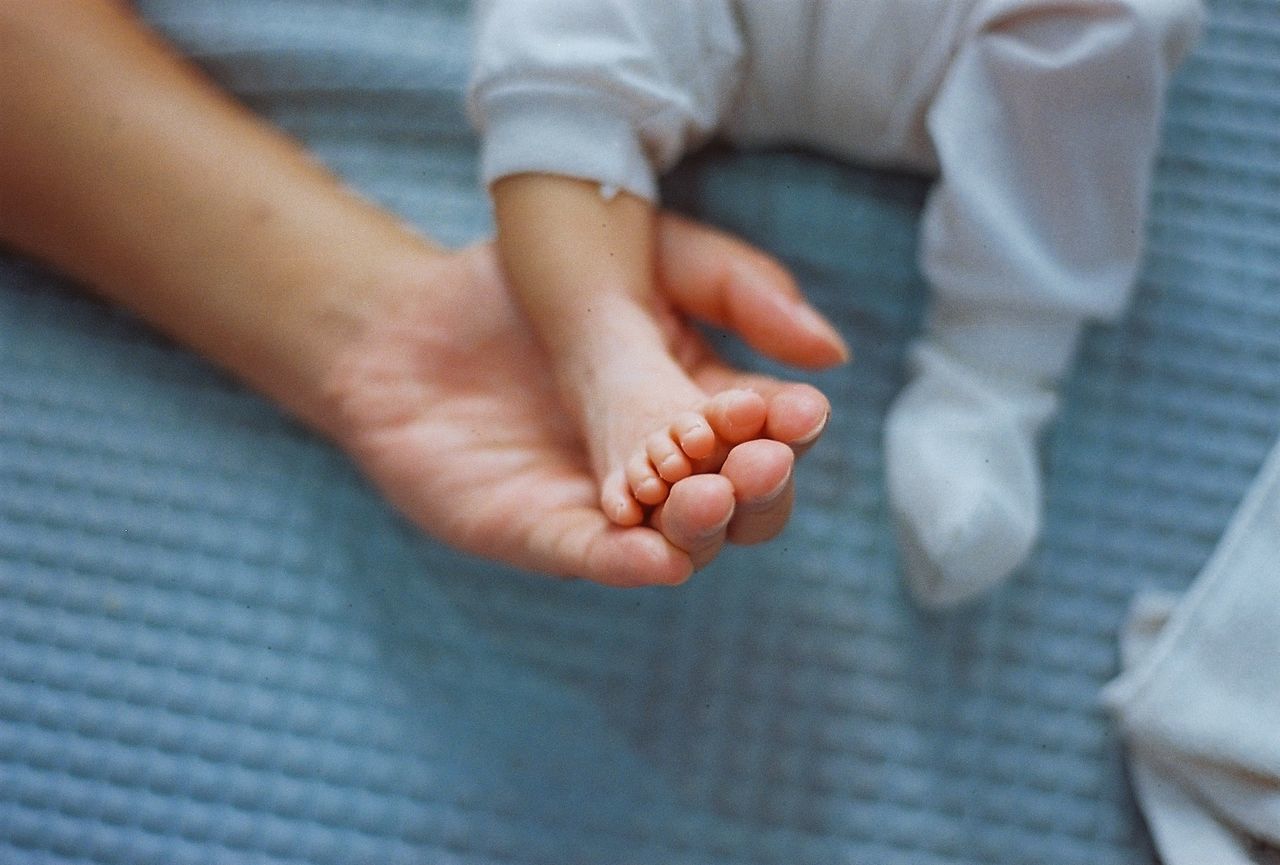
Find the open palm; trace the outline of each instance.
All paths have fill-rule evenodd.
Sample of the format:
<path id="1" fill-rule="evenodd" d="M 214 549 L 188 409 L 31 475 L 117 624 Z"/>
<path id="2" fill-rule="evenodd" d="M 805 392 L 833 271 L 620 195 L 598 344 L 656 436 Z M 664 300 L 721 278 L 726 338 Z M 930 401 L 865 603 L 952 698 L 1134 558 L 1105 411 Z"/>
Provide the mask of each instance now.
<path id="1" fill-rule="evenodd" d="M 695 331 L 673 314 L 663 315 L 673 353 L 705 387 L 753 386 L 781 407 L 769 433 L 778 441 L 751 441 L 699 468 L 704 472 L 677 484 L 667 505 L 643 527 L 624 529 L 611 524 L 598 508 L 598 489 L 574 424 L 561 408 L 545 357 L 510 299 L 490 244 L 444 256 L 375 316 L 375 324 L 345 360 L 335 378 L 335 399 L 341 419 L 339 440 L 391 502 L 428 533 L 463 550 L 530 569 L 621 586 L 679 583 L 718 550 L 724 539 L 761 540 L 780 531 L 788 515 L 793 450 L 779 441 L 811 441 L 825 424 L 828 404 L 814 388 L 734 373 L 710 355 Z M 705 252 L 704 239 L 720 254 L 737 255 L 738 246 L 687 222 L 667 220 L 665 235 L 684 243 L 671 258 Z M 682 268 L 678 283 L 694 308 L 703 303 L 721 280 L 701 262 Z"/>

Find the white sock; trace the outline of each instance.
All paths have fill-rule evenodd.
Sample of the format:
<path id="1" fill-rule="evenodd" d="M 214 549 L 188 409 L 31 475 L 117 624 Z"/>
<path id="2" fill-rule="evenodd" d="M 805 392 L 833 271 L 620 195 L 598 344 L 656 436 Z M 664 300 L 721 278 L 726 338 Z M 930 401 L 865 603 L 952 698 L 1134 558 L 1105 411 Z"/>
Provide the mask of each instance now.
<path id="1" fill-rule="evenodd" d="M 1027 557 L 1039 534 L 1041 523 L 1041 480 L 1036 441 L 1038 432 L 1056 408 L 1056 395 L 1038 383 L 980 371 L 927 342 L 913 348 L 913 379 L 889 410 L 885 434 L 888 498 L 902 544 L 904 572 L 910 589 L 921 604 L 935 609 L 965 602 L 1010 575 Z"/>

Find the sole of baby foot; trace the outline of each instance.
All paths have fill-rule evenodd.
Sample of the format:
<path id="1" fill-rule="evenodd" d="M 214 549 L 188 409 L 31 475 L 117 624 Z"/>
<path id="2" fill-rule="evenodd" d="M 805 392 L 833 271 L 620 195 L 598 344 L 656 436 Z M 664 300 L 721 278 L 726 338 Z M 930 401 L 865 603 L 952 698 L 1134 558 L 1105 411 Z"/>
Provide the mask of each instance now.
<path id="1" fill-rule="evenodd" d="M 647 508 L 657 507 L 666 500 L 672 485 L 694 474 L 717 471 L 731 447 L 762 435 L 768 416 L 768 407 L 763 397 L 751 390 L 731 389 L 704 400 L 699 408 L 674 411 L 670 420 L 631 439 L 635 443 L 628 450 L 615 449 L 615 467 L 606 474 L 601 484 L 601 508 L 610 520 L 621 526 L 634 526 L 643 521 Z"/>

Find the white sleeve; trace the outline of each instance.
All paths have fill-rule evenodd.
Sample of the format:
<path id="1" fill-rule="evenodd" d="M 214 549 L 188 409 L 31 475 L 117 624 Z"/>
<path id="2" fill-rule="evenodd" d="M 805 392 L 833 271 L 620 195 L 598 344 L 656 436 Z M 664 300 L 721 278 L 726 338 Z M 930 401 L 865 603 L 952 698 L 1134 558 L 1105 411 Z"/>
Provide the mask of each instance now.
<path id="1" fill-rule="evenodd" d="M 651 199 L 656 195 L 656 176 L 670 168 L 685 152 L 711 136 L 735 95 L 742 52 L 741 37 L 728 0 L 480 0 L 476 4 L 476 42 L 467 110 L 482 134 L 481 175 L 486 185 L 506 175 L 529 172 L 552 173 L 592 180 Z"/>

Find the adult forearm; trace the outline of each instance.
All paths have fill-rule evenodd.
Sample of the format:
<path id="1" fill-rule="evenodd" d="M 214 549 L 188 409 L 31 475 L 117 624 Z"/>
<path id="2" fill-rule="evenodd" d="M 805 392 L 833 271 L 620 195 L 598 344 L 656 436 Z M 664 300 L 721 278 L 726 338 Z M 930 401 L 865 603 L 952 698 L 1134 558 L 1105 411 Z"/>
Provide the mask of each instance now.
<path id="1" fill-rule="evenodd" d="M 352 195 L 290 141 L 234 103 L 182 61 L 119 4 L 108 0 L 44 0 L 37 2 L 0 2 L 0 200 L 0 241 L 43 258 L 222 365 L 313 423 L 323 425 L 316 389 L 331 358 L 359 324 L 370 294 L 406 275 L 433 248 L 391 218 Z"/>

